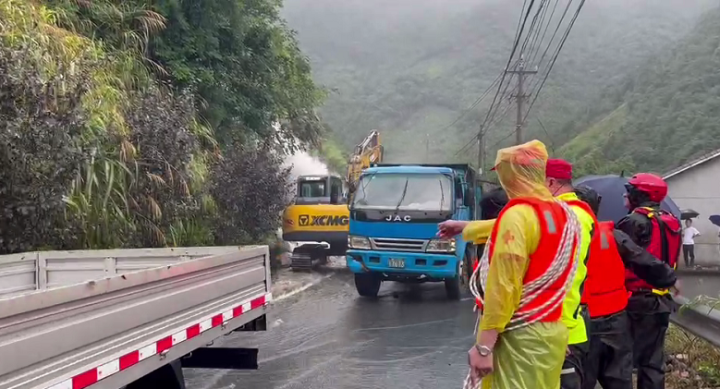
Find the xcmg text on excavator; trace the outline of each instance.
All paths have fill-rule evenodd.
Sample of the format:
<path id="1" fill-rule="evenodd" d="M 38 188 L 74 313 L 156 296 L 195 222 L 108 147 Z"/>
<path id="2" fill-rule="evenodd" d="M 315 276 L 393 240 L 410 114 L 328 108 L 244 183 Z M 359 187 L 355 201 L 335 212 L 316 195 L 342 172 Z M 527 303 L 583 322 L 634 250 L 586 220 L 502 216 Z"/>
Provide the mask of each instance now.
<path id="1" fill-rule="evenodd" d="M 345 255 L 347 248 L 349 218 L 348 199 L 355 191 L 355 187 L 362 171 L 373 164 L 383 162 L 383 148 L 378 131 L 373 130 L 361 143 L 356 146 L 349 160 L 345 180 L 336 174 L 299 176 L 296 180 L 296 193 L 293 203 L 283 212 L 283 241 L 299 244 L 293 250 L 291 258 L 291 269 L 311 269 L 315 264 L 326 262 L 328 257 Z"/>

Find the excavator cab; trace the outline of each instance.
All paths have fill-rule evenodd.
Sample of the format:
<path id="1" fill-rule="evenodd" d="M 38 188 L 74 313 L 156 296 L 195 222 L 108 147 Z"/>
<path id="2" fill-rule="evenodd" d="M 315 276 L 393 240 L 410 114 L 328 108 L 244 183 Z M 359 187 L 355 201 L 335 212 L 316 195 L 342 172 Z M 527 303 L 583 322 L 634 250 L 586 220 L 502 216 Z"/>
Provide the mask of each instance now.
<path id="1" fill-rule="evenodd" d="M 381 162 L 383 158 L 383 150 L 378 130 L 373 130 L 355 149 L 349 161 L 346 176 L 342 177 L 333 174 L 300 176 L 296 180 L 294 204 L 286 208 L 283 214 L 283 240 L 290 242 L 298 242 L 298 246 L 294 248 L 291 260 L 291 267 L 295 270 L 309 269 L 316 263 L 326 262 L 328 256 L 335 255 L 340 256 L 346 254 L 349 224 L 349 199 L 353 196 L 357 182 L 363 170 L 373 163 Z"/>
<path id="2" fill-rule="evenodd" d="M 342 180 L 339 176 L 331 175 L 325 176 L 298 176 L 297 183 L 295 204 L 300 205 L 331 204 L 341 204 L 345 202 L 343 198 L 343 184 Z"/>

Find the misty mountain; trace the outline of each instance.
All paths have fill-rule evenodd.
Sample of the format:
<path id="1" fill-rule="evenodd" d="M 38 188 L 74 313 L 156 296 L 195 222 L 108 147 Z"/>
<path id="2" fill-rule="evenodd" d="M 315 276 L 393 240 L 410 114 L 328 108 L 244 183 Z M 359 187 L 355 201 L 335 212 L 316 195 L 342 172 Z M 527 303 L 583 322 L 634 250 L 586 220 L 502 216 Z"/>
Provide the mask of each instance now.
<path id="1" fill-rule="evenodd" d="M 395 161 L 424 161 L 427 135 L 430 139 L 429 156 L 432 160 L 475 160 L 475 150 L 456 155 L 456 151 L 471 140 L 493 95 L 452 125 L 496 78 L 507 63 L 522 6 L 521 1 L 491 0 L 395 0 L 391 2 L 376 0 L 285 0 L 284 16 L 298 35 L 302 49 L 311 59 L 316 80 L 331 92 L 321 113 L 345 147 L 350 148 L 374 128 L 382 130 L 387 157 Z M 650 0 L 606 0 L 602 2 L 587 1 L 528 120 L 527 137 L 538 137 L 558 151 L 576 135 L 584 131 L 579 122 L 592 123 L 595 115 L 607 113 L 594 107 L 607 89 L 623 84 L 628 76 L 646 68 L 648 60 L 670 49 L 691 30 L 700 14 L 714 3 L 709 0 L 665 0 L 661 2 Z M 513 130 L 514 113 L 509 101 L 503 101 L 500 112 L 508 115 L 489 130 L 487 143 L 496 148 L 512 140 L 495 144 Z M 528 85 L 537 85 L 537 80 L 530 79 Z M 604 104 L 612 105 L 606 97 Z"/>
<path id="2" fill-rule="evenodd" d="M 689 34 L 667 50 L 648 58 L 643 65 L 625 77 L 619 85 L 604 89 L 599 97 L 595 99 L 586 113 L 575 120 L 565 132 L 580 131 L 578 135 L 564 145 L 558 152 L 577 162 L 577 167 L 583 171 L 616 172 L 622 169 L 632 170 L 648 170 L 662 173 L 710 151 L 720 148 L 720 71 L 720 7 L 706 13 Z"/>

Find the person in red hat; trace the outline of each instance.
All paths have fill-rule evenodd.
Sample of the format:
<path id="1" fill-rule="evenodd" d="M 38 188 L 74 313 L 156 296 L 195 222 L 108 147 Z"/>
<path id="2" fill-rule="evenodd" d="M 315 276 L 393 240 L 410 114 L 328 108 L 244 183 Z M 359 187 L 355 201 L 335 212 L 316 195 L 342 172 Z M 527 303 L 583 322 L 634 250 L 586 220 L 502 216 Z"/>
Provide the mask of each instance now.
<path id="1" fill-rule="evenodd" d="M 587 276 L 587 260 L 591 240 L 598 223 L 592 210 L 589 205 L 579 199 L 572 184 L 572 164 L 562 159 L 548 159 L 546 166 L 546 186 L 555 198 L 568 204 L 577 216 L 581 226 L 581 241 L 579 247 L 581 260 L 577 266 L 577 270 L 564 300 L 562 320 L 569 329 L 568 348 L 561 376 L 561 389 L 581 389 L 584 376 L 583 372 L 584 360 L 589 348 L 589 341 L 587 329 L 589 325 L 587 307 L 581 305 L 581 298 L 583 285 Z"/>

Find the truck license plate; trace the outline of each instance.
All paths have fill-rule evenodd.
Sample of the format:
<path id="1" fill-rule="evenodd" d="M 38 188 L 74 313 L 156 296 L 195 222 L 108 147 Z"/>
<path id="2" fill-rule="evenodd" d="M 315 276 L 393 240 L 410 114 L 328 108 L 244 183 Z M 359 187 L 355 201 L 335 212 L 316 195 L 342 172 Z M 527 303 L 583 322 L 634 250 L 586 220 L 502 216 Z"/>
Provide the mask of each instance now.
<path id="1" fill-rule="evenodd" d="M 405 260 L 403 259 L 395 259 L 391 258 L 388 262 L 389 267 L 396 268 L 404 268 L 405 266 Z"/>

